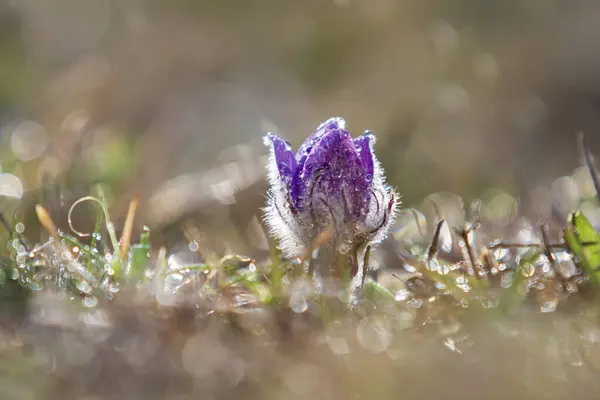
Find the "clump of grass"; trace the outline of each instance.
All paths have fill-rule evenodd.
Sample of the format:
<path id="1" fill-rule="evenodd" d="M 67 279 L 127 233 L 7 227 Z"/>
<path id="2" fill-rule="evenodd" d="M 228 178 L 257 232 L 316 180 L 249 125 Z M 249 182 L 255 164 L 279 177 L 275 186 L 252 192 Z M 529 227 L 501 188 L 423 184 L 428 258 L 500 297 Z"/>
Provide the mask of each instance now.
<path id="1" fill-rule="evenodd" d="M 600 234 L 581 211 L 574 210 L 553 242 L 545 224 L 539 224 L 531 242 L 501 240 L 487 235 L 478 216 L 452 232 L 441 214 L 429 239 L 396 243 L 402 260 L 379 273 L 379 279 L 366 279 L 359 301 L 349 307 L 349 275 L 336 277 L 346 282 L 326 282 L 316 291 L 309 272 L 312 258 L 322 243 L 318 243 L 301 259 L 284 260 L 274 243 L 269 257 L 259 261 L 242 255 L 210 256 L 197 263 L 182 262 L 183 257 L 150 246 L 150 231 L 146 228 L 134 241 L 133 224 L 139 199 L 133 198 L 120 239 L 110 218 L 109 207 L 101 193 L 98 197 L 83 197 L 72 206 L 88 201 L 99 206 L 94 232 L 61 232 L 42 204 L 36 208 L 38 218 L 47 233 L 47 242 L 31 244 L 5 221 L 11 235 L 10 256 L 1 260 L 3 292 L 12 284 L 31 290 L 31 297 L 17 329 L 8 330 L 0 368 L 19 370 L 7 387 L 23 387 L 24 381 L 36 382 L 22 398 L 78 398 L 84 394 L 107 398 L 196 398 L 200 395 L 216 398 L 344 398 L 362 396 L 369 398 L 399 398 L 478 397 L 497 392 L 498 397 L 561 398 L 585 398 L 595 390 L 595 374 L 600 365 L 599 334 Z M 418 212 L 407 208 L 405 218 L 413 217 L 421 238 L 426 238 Z M 599 181 L 588 152 L 585 158 L 594 182 Z M 452 248 L 443 244 L 448 231 L 458 244 Z"/>

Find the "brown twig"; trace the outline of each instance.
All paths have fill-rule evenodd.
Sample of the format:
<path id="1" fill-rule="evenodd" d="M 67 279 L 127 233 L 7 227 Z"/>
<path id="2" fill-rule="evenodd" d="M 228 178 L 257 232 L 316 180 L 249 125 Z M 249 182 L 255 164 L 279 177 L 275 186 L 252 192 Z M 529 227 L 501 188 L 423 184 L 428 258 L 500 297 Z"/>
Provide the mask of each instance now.
<path id="1" fill-rule="evenodd" d="M 464 242 L 465 247 L 468 258 L 468 260 L 471 264 L 476 278 L 478 279 L 480 278 L 478 268 L 478 264 L 476 260 L 475 254 L 473 249 L 469 242 L 469 237 L 474 228 L 470 227 L 459 232 L 458 232 Z"/>
<path id="2" fill-rule="evenodd" d="M 428 266 L 432 259 L 436 256 L 439 249 L 439 239 L 441 234 L 441 230 L 443 225 L 445 221 L 444 219 L 440 219 L 437 224 L 436 227 L 431 243 L 428 250 L 427 257 L 427 264 Z"/>

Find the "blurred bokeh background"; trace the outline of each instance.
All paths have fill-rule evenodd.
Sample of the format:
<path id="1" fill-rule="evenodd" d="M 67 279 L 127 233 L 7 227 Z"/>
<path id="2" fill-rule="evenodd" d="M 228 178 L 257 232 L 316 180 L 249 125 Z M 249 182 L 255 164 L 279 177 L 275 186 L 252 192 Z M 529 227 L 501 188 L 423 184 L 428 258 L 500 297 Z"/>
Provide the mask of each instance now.
<path id="1" fill-rule="evenodd" d="M 586 0 L 308 0 L 300 1 L 278 0 L 0 0 L 0 192 L 2 208 L 8 215 L 26 219 L 33 204 L 42 201 L 65 227 L 68 207 L 79 197 L 94 193 L 94 185 L 102 184 L 118 221 L 134 192 L 142 195 L 138 221 L 161 233 L 154 239 L 174 243 L 182 232 L 224 252 L 264 247 L 257 232 L 265 191 L 263 134 L 269 130 L 280 133 L 296 146 L 329 116 L 343 116 L 355 136 L 368 129 L 377 134 L 377 154 L 408 207 L 432 192 L 451 191 L 469 199 L 495 189 L 516 197 L 525 189 L 546 185 L 580 165 L 576 133 L 585 132 L 590 148 L 600 154 L 600 3 Z M 80 230 L 94 223 L 81 217 Z"/>

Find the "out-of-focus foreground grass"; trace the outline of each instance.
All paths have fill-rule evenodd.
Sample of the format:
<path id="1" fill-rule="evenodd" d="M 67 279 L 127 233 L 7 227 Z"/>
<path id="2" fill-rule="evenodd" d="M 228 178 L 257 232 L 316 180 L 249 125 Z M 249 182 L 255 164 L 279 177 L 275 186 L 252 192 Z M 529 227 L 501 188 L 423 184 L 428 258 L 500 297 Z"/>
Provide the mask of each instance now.
<path id="1" fill-rule="evenodd" d="M 450 220 L 465 210 L 456 197 L 437 198 L 437 207 L 449 220 L 439 219 L 433 232 L 428 232 L 426 216 L 417 209 L 403 209 L 392 241 L 399 259 L 392 263 L 372 258 L 370 265 L 379 269 L 359 293 L 353 293 L 346 278 L 326 282 L 318 292 L 307 274 L 312 257 L 283 260 L 273 243 L 267 256 L 255 259 L 233 254 L 221 257 L 191 241 L 185 250 L 152 249 L 147 228 L 135 242 L 130 241 L 139 198 L 132 199 L 122 234 L 117 233 L 101 188 L 97 197 L 82 197 L 69 211 L 86 202 L 97 206 L 96 223 L 92 232 L 60 231 L 43 205 L 35 209 L 46 240 L 40 243 L 29 242 L 23 223 L 10 227 L 9 256 L 1 258 L 2 328 L 2 398 L 94 398 L 307 398 L 511 398 L 588 398 L 598 389 L 596 376 L 600 363 L 599 341 L 600 235 L 579 208 L 571 212 L 561 228 L 553 231 L 548 224 L 534 225 L 528 217 L 514 217 L 514 207 L 473 204 L 478 211 L 452 230 Z M 596 197 L 578 201 L 586 210 L 598 210 Z M 497 220 L 502 217 L 515 219 L 498 233 Z M 590 163 L 591 176 L 599 179 Z"/>

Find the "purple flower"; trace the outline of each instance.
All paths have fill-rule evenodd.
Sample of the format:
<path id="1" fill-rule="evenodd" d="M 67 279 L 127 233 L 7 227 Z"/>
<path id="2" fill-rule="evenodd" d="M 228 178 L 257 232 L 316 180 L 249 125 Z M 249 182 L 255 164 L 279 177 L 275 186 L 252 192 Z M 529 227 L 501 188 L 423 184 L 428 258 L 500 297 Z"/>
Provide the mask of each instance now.
<path id="1" fill-rule="evenodd" d="M 345 129 L 345 121 L 341 118 L 331 118 L 319 126 L 314 134 L 303 143 L 295 154 L 287 141 L 273 134 L 265 136 L 265 144 L 270 147 L 268 176 L 270 187 L 268 203 L 265 209 L 265 219 L 272 233 L 279 241 L 284 255 L 291 257 L 302 255 L 311 245 L 319 233 L 329 228 L 333 229 L 333 245 L 336 251 L 343 254 L 355 254 L 361 248 L 382 241 L 386 236 L 393 221 L 397 203 L 397 196 L 391 188 L 385 184 L 383 172 L 373 152 L 375 136 L 368 131 L 354 140 Z"/>

